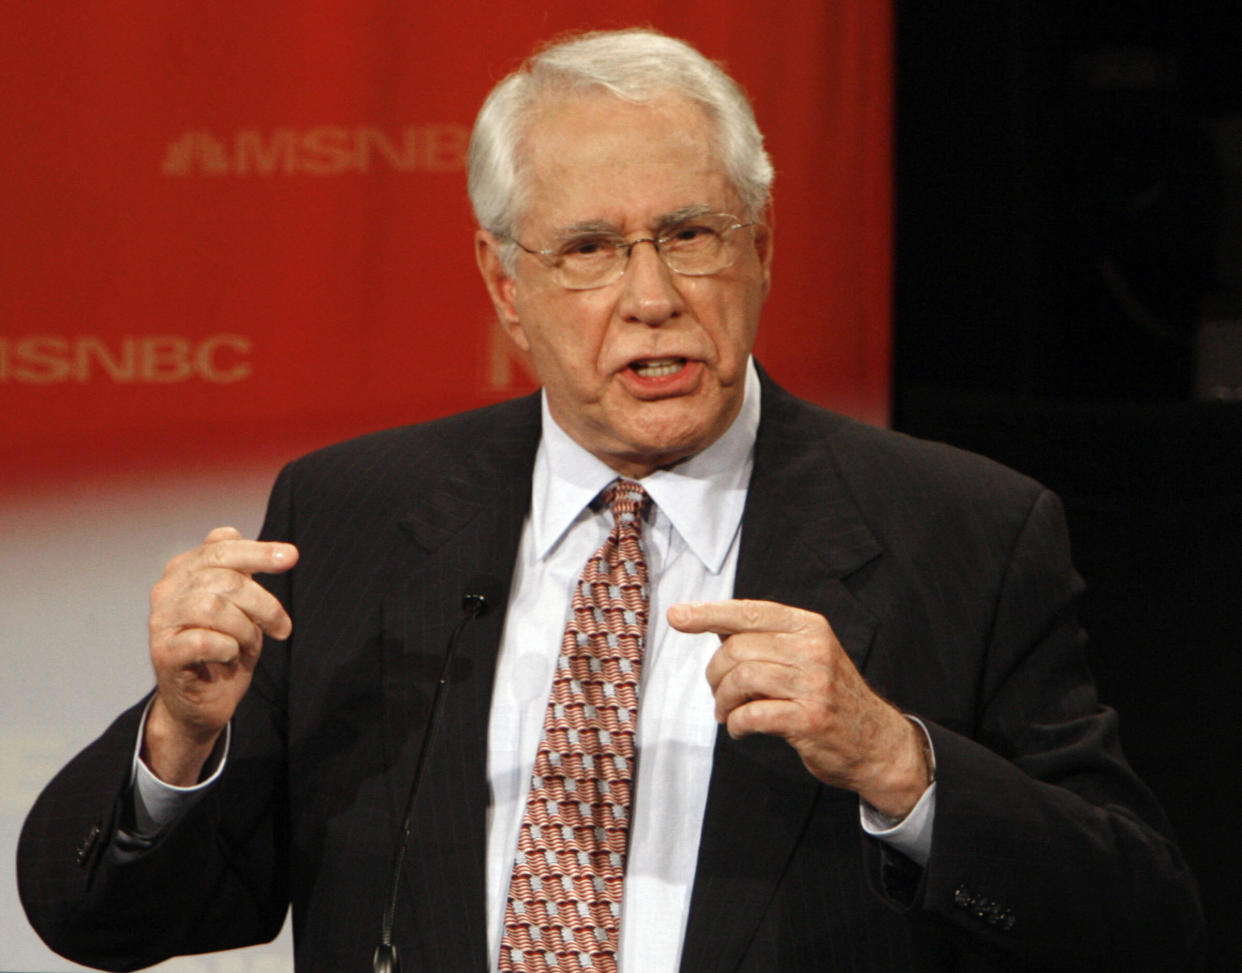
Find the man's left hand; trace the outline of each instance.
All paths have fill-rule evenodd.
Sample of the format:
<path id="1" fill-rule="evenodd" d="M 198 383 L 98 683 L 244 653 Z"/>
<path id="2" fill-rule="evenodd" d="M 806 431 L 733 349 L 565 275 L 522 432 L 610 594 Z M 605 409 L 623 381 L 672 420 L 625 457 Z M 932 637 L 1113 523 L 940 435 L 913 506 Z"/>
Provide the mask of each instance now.
<path id="1" fill-rule="evenodd" d="M 854 791 L 884 815 L 898 819 L 908 814 L 929 784 L 922 731 L 868 686 L 822 615 L 772 602 L 749 600 L 681 604 L 670 606 L 667 617 L 673 628 L 689 633 L 716 633 L 723 640 L 705 671 L 716 701 L 716 717 L 734 738 L 758 732 L 782 737 L 796 749 L 808 770 L 824 783 Z"/>

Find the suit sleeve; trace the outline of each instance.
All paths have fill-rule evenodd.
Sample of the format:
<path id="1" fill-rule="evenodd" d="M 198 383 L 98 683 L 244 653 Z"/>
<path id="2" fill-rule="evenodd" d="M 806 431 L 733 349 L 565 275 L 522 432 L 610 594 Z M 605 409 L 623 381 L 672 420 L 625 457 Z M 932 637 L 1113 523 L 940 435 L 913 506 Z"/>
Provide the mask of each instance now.
<path id="1" fill-rule="evenodd" d="M 144 704 L 133 707 L 63 769 L 40 795 L 25 822 L 18 849 L 18 889 L 30 922 L 49 947 L 72 961 L 110 970 L 132 970 L 177 955 L 215 951 L 271 940 L 280 930 L 288 905 L 287 797 L 284 786 L 282 676 L 288 644 L 267 641 L 251 687 L 233 719 L 233 751 L 218 784 L 143 854 L 120 854 L 114 838 L 126 815 L 133 750 Z M 287 474 L 282 474 L 271 497 L 263 537 L 290 539 L 291 508 Z M 274 593 L 287 605 L 291 577 L 266 578 Z"/>
<path id="2" fill-rule="evenodd" d="M 1001 586 L 978 684 L 975 727 L 950 729 L 927 720 L 937 756 L 937 804 L 930 858 L 924 871 L 868 841 L 871 875 L 892 904 L 946 921 L 987 950 L 1041 970 L 1185 970 L 1197 968 L 1203 938 L 1202 915 L 1194 884 L 1155 799 L 1129 768 L 1119 748 L 1116 713 L 1098 705 L 1075 612 L 1082 584 L 1072 568 L 1060 502 L 1046 490 L 1038 495 L 1013 545 Z"/>

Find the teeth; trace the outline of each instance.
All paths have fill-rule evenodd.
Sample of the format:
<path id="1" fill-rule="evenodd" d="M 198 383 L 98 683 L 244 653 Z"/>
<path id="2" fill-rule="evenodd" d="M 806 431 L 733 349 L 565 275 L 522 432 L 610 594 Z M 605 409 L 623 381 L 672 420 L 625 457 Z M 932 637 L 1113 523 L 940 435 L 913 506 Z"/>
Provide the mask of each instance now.
<path id="1" fill-rule="evenodd" d="M 686 359 L 680 358 L 667 358 L 665 359 L 657 359 L 634 362 L 631 368 L 642 377 L 661 377 L 675 373 L 683 367 Z"/>

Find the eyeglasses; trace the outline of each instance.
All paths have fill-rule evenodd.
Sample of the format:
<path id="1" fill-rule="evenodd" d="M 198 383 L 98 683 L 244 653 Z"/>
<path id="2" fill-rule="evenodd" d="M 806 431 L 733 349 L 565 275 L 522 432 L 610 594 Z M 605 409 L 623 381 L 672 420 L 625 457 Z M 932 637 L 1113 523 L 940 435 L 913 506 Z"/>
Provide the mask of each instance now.
<path id="1" fill-rule="evenodd" d="M 553 248 L 540 250 L 529 248 L 514 238 L 509 238 L 522 250 L 541 259 L 551 270 L 553 279 L 559 285 L 570 290 L 587 290 L 606 286 L 620 279 L 624 274 L 634 246 L 648 242 L 671 271 L 686 276 L 705 276 L 717 273 L 734 263 L 740 255 L 740 243 L 734 231 L 758 225 L 754 222 L 740 222 L 730 214 L 717 213 L 698 215 L 681 221 L 661 231 L 658 236 L 629 240 L 614 232 L 589 231 L 569 236 Z"/>

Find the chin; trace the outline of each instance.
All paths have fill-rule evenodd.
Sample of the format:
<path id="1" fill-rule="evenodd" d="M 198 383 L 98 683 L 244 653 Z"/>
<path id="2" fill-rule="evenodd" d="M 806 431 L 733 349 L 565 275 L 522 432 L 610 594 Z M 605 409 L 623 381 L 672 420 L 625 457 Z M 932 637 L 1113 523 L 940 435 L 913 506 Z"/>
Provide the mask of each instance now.
<path id="1" fill-rule="evenodd" d="M 673 465 L 703 450 L 725 431 L 732 416 L 726 418 L 719 407 L 710 408 L 700 399 L 687 397 L 644 403 L 639 409 L 629 408 L 612 412 L 612 422 L 606 414 L 598 427 L 612 443 L 607 452 L 619 462 L 631 468 L 642 468 L 648 471 Z"/>
<path id="2" fill-rule="evenodd" d="M 627 465 L 644 468 L 648 472 L 671 466 L 695 454 L 708 446 L 712 440 L 704 435 L 681 434 L 676 436 L 644 437 L 635 437 L 628 440 L 617 454 Z"/>

